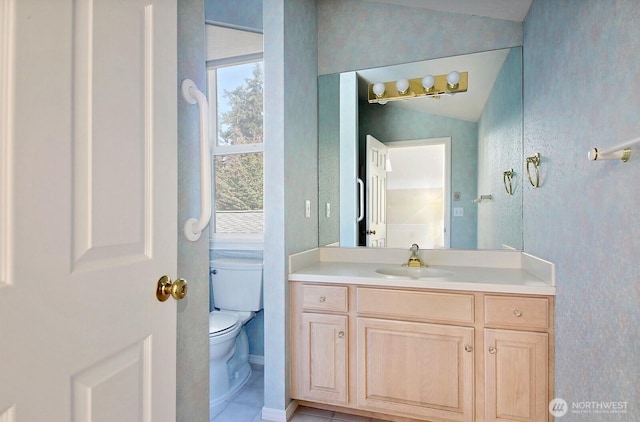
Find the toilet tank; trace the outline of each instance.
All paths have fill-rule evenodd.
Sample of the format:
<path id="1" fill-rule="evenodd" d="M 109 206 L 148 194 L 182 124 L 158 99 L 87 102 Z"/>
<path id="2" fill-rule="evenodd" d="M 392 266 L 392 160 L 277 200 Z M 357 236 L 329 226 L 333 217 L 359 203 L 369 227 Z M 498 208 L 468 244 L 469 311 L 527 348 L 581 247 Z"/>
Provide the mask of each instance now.
<path id="1" fill-rule="evenodd" d="M 211 260 L 211 281 L 212 285 L 214 306 L 219 309 L 237 311 L 260 311 L 263 307 L 262 297 L 263 279 L 263 264 L 261 260 L 253 259 L 225 258 Z"/>

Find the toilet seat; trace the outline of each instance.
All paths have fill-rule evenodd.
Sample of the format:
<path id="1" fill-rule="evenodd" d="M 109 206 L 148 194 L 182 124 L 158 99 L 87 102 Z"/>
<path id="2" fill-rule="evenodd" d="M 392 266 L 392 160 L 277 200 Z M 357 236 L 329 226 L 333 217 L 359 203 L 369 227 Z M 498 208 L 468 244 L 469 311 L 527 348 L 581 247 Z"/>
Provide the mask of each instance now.
<path id="1" fill-rule="evenodd" d="M 238 318 L 236 315 L 229 313 L 215 312 L 211 312 L 209 316 L 209 333 L 210 337 L 220 336 L 228 332 L 234 330 L 238 326 L 239 322 Z"/>

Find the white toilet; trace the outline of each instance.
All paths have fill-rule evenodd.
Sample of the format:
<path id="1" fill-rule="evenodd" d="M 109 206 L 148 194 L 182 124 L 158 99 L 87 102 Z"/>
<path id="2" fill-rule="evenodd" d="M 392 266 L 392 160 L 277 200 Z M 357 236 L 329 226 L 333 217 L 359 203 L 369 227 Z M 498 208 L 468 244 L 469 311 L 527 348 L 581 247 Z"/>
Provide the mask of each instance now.
<path id="1" fill-rule="evenodd" d="M 256 312 L 262 309 L 263 264 L 261 260 L 251 259 L 236 259 L 224 258 L 211 261 L 211 280 L 213 292 L 213 298 L 215 310 L 211 312 L 209 317 L 210 373 L 210 406 L 215 406 L 221 403 L 241 388 L 246 382 L 251 374 L 251 368 L 248 360 L 249 354 L 248 341 L 244 325 L 253 318 Z"/>

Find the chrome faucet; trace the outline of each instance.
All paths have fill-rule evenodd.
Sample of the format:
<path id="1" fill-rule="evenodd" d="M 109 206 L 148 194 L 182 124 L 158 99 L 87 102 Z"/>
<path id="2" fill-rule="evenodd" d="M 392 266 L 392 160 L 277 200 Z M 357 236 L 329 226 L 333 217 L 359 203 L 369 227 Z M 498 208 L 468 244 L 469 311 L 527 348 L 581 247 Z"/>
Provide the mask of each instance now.
<path id="1" fill-rule="evenodd" d="M 408 261 L 407 265 L 410 267 L 422 267 L 422 266 L 426 267 L 427 265 L 422 263 L 418 255 L 419 247 L 416 243 L 412 244 L 409 250 L 411 254 Z"/>

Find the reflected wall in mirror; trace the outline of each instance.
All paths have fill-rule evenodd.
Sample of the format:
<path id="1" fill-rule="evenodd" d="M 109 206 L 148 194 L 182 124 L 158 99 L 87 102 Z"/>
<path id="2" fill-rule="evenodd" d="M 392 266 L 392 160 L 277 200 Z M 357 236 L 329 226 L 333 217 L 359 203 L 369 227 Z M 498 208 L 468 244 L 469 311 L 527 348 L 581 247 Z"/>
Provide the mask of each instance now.
<path id="1" fill-rule="evenodd" d="M 451 160 L 449 174 L 451 182 L 444 201 L 446 214 L 439 223 L 447 231 L 450 247 L 458 249 L 522 249 L 522 120 L 522 48 L 512 48 L 340 74 L 319 76 L 319 245 L 357 246 L 366 244 L 366 215 L 361 224 L 357 223 L 360 207 L 356 177 L 365 180 L 366 136 L 371 135 L 393 148 L 394 143 L 439 138 L 450 138 Z M 447 73 L 453 70 L 469 73 L 469 87 L 467 92 L 435 99 L 417 98 L 380 104 L 369 104 L 367 100 L 368 84 Z M 508 193 L 504 183 L 504 172 L 513 169 L 512 194 Z M 403 163 L 393 161 L 392 169 L 402 168 Z M 490 194 L 492 199 L 476 200 Z M 433 227 L 423 229 L 433 232 Z"/>

